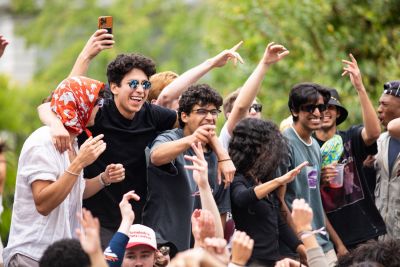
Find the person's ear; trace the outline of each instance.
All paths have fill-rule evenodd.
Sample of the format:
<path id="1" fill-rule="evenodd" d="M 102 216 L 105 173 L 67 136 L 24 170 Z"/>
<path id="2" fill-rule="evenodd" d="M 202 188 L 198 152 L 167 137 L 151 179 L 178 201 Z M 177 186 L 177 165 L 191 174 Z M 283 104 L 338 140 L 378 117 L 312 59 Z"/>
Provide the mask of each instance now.
<path id="1" fill-rule="evenodd" d="M 341 114 L 340 109 L 337 108 L 336 111 L 337 109 L 337 113 L 336 118 L 339 118 Z"/>
<path id="2" fill-rule="evenodd" d="M 186 124 L 188 121 L 188 116 L 189 118 L 188 114 L 184 113 L 186 112 L 181 112 L 181 120 Z"/>
<path id="3" fill-rule="evenodd" d="M 114 95 L 118 95 L 119 89 L 119 88 L 116 83 L 110 83 L 110 89 L 113 94 Z"/>

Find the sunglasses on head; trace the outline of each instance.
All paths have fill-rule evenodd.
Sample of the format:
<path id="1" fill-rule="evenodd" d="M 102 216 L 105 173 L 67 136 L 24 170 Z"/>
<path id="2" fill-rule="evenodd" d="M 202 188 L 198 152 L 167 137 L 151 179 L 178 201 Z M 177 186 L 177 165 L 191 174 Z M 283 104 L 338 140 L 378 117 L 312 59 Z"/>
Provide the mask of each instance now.
<path id="1" fill-rule="evenodd" d="M 159 249 L 160 252 L 165 256 L 169 255 L 170 251 L 170 247 L 168 246 L 161 246 Z"/>
<path id="2" fill-rule="evenodd" d="M 130 81 L 129 80 L 128 84 L 131 89 L 137 89 L 139 85 L 140 84 L 141 84 L 143 89 L 145 90 L 149 90 L 151 87 L 151 82 L 147 80 L 143 80 L 141 83 L 137 80 L 135 79 Z"/>
<path id="3" fill-rule="evenodd" d="M 263 108 L 262 104 L 252 104 L 249 109 L 249 111 L 250 113 L 252 108 L 253 109 L 257 112 L 261 112 L 262 110 L 262 106 Z"/>
<path id="4" fill-rule="evenodd" d="M 308 105 L 304 105 L 300 107 L 300 109 L 306 112 L 313 113 L 314 113 L 315 109 L 317 109 L 318 107 L 319 112 L 323 112 L 327 109 L 327 105 L 323 104 L 317 104 L 319 105 L 314 104 L 310 104 Z"/>

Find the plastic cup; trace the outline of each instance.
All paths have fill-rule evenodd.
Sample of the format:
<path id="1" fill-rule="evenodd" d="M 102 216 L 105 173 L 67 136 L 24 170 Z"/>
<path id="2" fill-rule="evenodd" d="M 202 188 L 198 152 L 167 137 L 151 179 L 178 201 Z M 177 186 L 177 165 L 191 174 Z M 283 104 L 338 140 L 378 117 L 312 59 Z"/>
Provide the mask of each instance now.
<path id="1" fill-rule="evenodd" d="M 330 187 L 333 188 L 341 188 L 343 185 L 343 180 L 344 168 L 345 164 L 337 164 L 336 167 L 337 172 L 338 172 L 336 176 L 332 178 L 332 180 L 330 182 Z"/>

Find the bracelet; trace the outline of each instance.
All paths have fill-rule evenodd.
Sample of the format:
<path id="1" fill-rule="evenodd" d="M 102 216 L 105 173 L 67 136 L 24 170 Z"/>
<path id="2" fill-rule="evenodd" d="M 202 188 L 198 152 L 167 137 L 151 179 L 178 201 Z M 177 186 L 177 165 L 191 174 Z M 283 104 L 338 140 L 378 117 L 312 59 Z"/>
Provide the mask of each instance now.
<path id="1" fill-rule="evenodd" d="M 227 158 L 227 159 L 218 160 L 218 164 L 219 162 L 230 161 L 231 159 L 232 158 Z"/>
<path id="2" fill-rule="evenodd" d="M 100 175 L 99 180 L 102 186 L 105 187 L 110 185 L 112 183 L 106 183 L 103 177 L 104 172 L 103 171 Z"/>
<path id="3" fill-rule="evenodd" d="M 299 239 L 302 240 L 304 238 L 306 238 L 315 234 L 320 234 L 325 235 L 328 233 L 325 231 L 325 227 L 321 227 L 320 229 L 311 231 L 300 231 L 298 234 Z"/>
<path id="4" fill-rule="evenodd" d="M 65 169 L 65 172 L 71 175 L 77 176 L 81 175 L 79 173 L 75 173 L 70 171 L 67 169 Z"/>

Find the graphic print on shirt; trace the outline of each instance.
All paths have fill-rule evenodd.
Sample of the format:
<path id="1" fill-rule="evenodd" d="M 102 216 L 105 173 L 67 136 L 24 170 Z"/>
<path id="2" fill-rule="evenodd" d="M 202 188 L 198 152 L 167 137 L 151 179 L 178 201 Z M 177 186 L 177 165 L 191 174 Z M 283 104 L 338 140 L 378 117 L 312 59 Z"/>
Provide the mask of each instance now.
<path id="1" fill-rule="evenodd" d="M 327 213 L 332 212 L 354 203 L 363 199 L 364 199 L 364 193 L 362 188 L 360 179 L 353 156 L 351 152 L 351 140 L 348 140 L 344 145 L 344 149 L 343 154 L 339 162 L 345 164 L 343 170 L 343 184 L 340 188 L 330 186 L 329 184 L 321 184 L 321 195 L 323 202 L 324 209 Z"/>

